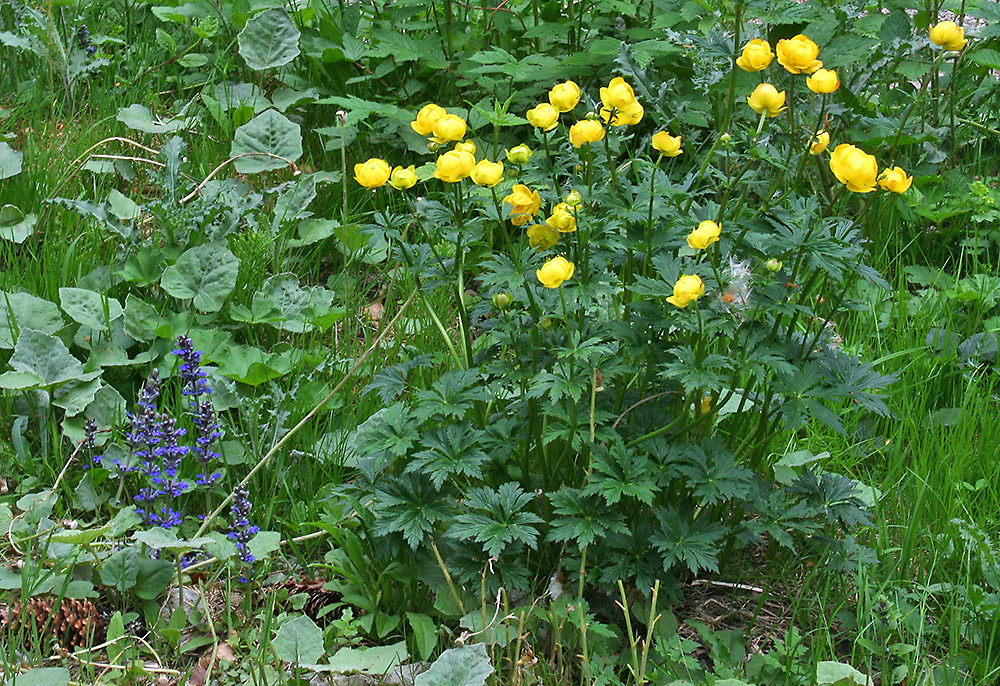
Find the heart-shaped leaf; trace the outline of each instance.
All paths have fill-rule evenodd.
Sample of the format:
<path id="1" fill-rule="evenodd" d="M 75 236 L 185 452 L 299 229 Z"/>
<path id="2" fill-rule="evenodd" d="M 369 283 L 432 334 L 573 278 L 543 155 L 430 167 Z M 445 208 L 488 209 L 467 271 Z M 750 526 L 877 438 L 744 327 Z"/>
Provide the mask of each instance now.
<path id="1" fill-rule="evenodd" d="M 238 36 L 239 52 L 249 66 L 256 71 L 284 65 L 291 61 L 300 54 L 299 43 L 300 33 L 287 13 L 281 9 L 268 9 L 250 18 Z"/>
<path id="2" fill-rule="evenodd" d="M 165 270 L 161 279 L 161 287 L 173 297 L 184 300 L 192 300 L 195 308 L 204 312 L 218 312 L 235 286 L 239 267 L 239 259 L 225 247 L 225 242 L 213 242 L 192 248 L 184 252 L 178 259 L 176 263 Z"/>
<path id="3" fill-rule="evenodd" d="M 250 174 L 282 168 L 298 159 L 302 154 L 302 139 L 300 126 L 273 109 L 268 109 L 257 116 L 236 130 L 230 153 L 231 157 L 246 155 L 235 161 L 234 165 L 237 173 Z"/>

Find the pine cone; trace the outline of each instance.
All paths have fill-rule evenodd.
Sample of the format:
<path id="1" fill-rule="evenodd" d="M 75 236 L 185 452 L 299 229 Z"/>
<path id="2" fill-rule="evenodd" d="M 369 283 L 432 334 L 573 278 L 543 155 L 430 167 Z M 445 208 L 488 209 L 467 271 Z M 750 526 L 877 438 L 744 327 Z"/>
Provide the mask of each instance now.
<path id="1" fill-rule="evenodd" d="M 29 640 L 48 638 L 54 639 L 58 644 L 68 649 L 91 646 L 104 642 L 106 636 L 107 622 L 100 610 L 90 600 L 64 598 L 58 606 L 54 605 L 56 600 L 53 596 L 45 596 L 30 599 L 26 604 L 16 603 L 0 608 L 0 633 L 21 631 Z"/>
<path id="2" fill-rule="evenodd" d="M 280 586 L 289 590 L 290 595 L 306 593 L 308 598 L 302 612 L 320 625 L 325 625 L 332 621 L 339 613 L 332 611 L 320 616 L 323 609 L 332 604 L 339 602 L 343 598 L 339 592 L 328 590 L 324 588 L 326 580 L 303 578 L 297 581 L 290 579 L 283 582 Z"/>

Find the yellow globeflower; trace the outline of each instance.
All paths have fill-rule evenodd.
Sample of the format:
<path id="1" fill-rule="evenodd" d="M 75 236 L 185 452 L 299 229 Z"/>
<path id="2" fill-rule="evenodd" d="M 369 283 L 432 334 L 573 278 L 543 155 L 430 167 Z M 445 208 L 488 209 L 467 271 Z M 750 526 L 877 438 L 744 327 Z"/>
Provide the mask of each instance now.
<path id="1" fill-rule="evenodd" d="M 766 113 L 768 117 L 775 117 L 785 110 L 786 91 L 779 91 L 772 85 L 768 83 L 762 83 L 757 86 L 751 95 L 747 97 L 747 101 L 751 108 L 760 114 Z"/>
<path id="2" fill-rule="evenodd" d="M 548 131 L 552 129 L 557 125 L 559 116 L 559 111 L 549 103 L 541 103 L 527 112 L 525 117 L 531 125 L 544 131 Z"/>
<path id="3" fill-rule="evenodd" d="M 675 284 L 672 296 L 666 298 L 667 302 L 681 308 L 687 307 L 690 303 L 695 301 L 704 293 L 705 289 L 704 283 L 700 277 L 696 275 L 682 275 Z"/>
<path id="4" fill-rule="evenodd" d="M 615 108 L 621 111 L 636 101 L 633 88 L 621 77 L 614 77 L 607 87 L 600 88 L 600 97 L 605 109 L 609 110 Z"/>
<path id="5" fill-rule="evenodd" d="M 514 164 L 523 164 L 527 162 L 533 154 L 533 152 L 526 144 L 520 144 L 510 149 L 506 150 L 506 154 L 507 160 Z"/>
<path id="6" fill-rule="evenodd" d="M 599 141 L 604 139 L 606 131 L 599 121 L 595 120 L 586 119 L 577 122 L 571 126 L 569 133 L 569 137 L 573 146 L 577 148 L 583 145 Z"/>
<path id="7" fill-rule="evenodd" d="M 667 157 L 676 157 L 682 153 L 682 140 L 681 136 L 671 136 L 665 129 L 654 134 L 651 141 L 652 147 Z"/>
<path id="8" fill-rule="evenodd" d="M 612 117 L 612 109 L 603 107 L 600 111 L 600 116 L 603 121 L 613 126 L 635 125 L 639 123 L 644 115 L 644 109 L 638 101 L 634 101 L 624 107 L 614 111 L 614 115 Z"/>
<path id="9" fill-rule="evenodd" d="M 788 71 L 793 74 L 805 73 L 810 74 L 822 67 L 823 63 L 817 59 L 819 48 L 816 43 L 803 34 L 798 34 L 792 38 L 779 40 L 776 49 L 778 62 Z"/>
<path id="10" fill-rule="evenodd" d="M 575 108 L 581 97 L 581 92 L 579 86 L 571 80 L 555 85 L 548 93 L 549 101 L 558 111 L 563 113 L 568 112 Z"/>
<path id="11" fill-rule="evenodd" d="M 540 269 L 536 270 L 536 275 L 539 281 L 544 287 L 552 289 L 560 287 L 564 281 L 572 278 L 575 270 L 574 264 L 562 256 L 558 256 L 547 261 Z"/>
<path id="12" fill-rule="evenodd" d="M 435 177 L 445 182 L 452 183 L 459 182 L 468 176 L 471 170 L 475 165 L 475 157 L 470 153 L 463 150 L 452 150 L 441 155 L 436 162 L 436 169 L 434 173 Z"/>
<path id="13" fill-rule="evenodd" d="M 577 227 L 576 210 L 567 203 L 563 202 L 554 206 L 551 216 L 546 221 L 546 225 L 556 230 L 561 233 L 570 233 L 576 231 Z"/>
<path id="14" fill-rule="evenodd" d="M 877 162 L 875 157 L 864 152 L 853 145 L 847 143 L 838 145 L 830 157 L 830 168 L 839 181 L 847 185 L 849 191 L 860 193 L 867 193 L 875 190 L 877 175 Z"/>
<path id="15" fill-rule="evenodd" d="M 484 187 L 490 188 L 496 185 L 502 180 L 504 171 L 504 166 L 502 162 L 492 162 L 488 160 L 482 160 L 473 167 L 469 173 L 469 177 L 476 185 Z"/>
<path id="16" fill-rule="evenodd" d="M 460 141 L 465 137 L 467 128 L 465 120 L 454 114 L 445 114 L 434 123 L 432 130 L 434 141 L 441 144 L 453 141 Z"/>
<path id="17" fill-rule="evenodd" d="M 836 91 L 840 85 L 840 80 L 835 70 L 820 69 L 816 71 L 806 79 L 807 87 L 813 92 L 819 94 L 827 94 Z"/>
<path id="18" fill-rule="evenodd" d="M 475 155 L 477 151 L 477 147 L 474 141 L 460 141 L 454 146 L 454 150 L 463 150 Z"/>
<path id="19" fill-rule="evenodd" d="M 933 26 L 929 27 L 929 37 L 932 43 L 951 51 L 959 51 L 963 49 L 967 43 L 964 33 L 964 29 L 952 21 L 943 21 Z"/>
<path id="20" fill-rule="evenodd" d="M 745 45 L 740 56 L 736 61 L 737 66 L 743 70 L 749 72 L 755 72 L 763 70 L 772 62 L 774 55 L 768 42 L 761 39 L 753 39 Z"/>
<path id="21" fill-rule="evenodd" d="M 502 200 L 511 206 L 510 214 L 512 215 L 511 220 L 515 226 L 521 226 L 528 222 L 539 210 L 541 201 L 539 191 L 532 191 L 526 186 L 522 184 L 515 184 L 512 189 L 511 193 Z"/>
<path id="22" fill-rule="evenodd" d="M 809 142 L 809 152 L 813 155 L 819 155 L 826 150 L 830 142 L 830 134 L 825 130 L 820 130 L 815 133 Z"/>
<path id="23" fill-rule="evenodd" d="M 422 107 L 419 111 L 415 120 L 410 124 L 412 129 L 421 135 L 426 136 L 432 133 L 434 124 L 442 117 L 446 114 L 446 110 L 438 105 L 432 103 Z"/>
<path id="24" fill-rule="evenodd" d="M 384 160 L 377 158 L 372 158 L 363 163 L 359 163 L 354 165 L 355 178 L 358 183 L 364 187 L 373 189 L 382 186 L 389 180 L 391 172 L 390 166 Z"/>
<path id="25" fill-rule="evenodd" d="M 878 178 L 878 183 L 881 188 L 885 190 L 897 193 L 905 193 L 911 186 L 913 178 L 907 175 L 905 171 L 900 167 L 897 166 L 893 168 L 884 170 Z"/>
<path id="26" fill-rule="evenodd" d="M 688 246 L 692 249 L 701 250 L 708 248 L 713 243 L 719 241 L 721 233 L 721 228 L 716 222 L 709 220 L 704 220 L 687 237 Z"/>
<path id="27" fill-rule="evenodd" d="M 410 188 L 416 184 L 417 178 L 415 171 L 415 165 L 411 165 L 405 168 L 401 166 L 394 167 L 390 175 L 388 182 L 392 187 L 398 190 L 402 190 Z"/>
<path id="28" fill-rule="evenodd" d="M 543 250 L 558 244 L 558 232 L 554 229 L 548 226 L 540 224 L 536 224 L 529 227 L 526 231 L 529 241 L 529 245 L 535 249 Z"/>

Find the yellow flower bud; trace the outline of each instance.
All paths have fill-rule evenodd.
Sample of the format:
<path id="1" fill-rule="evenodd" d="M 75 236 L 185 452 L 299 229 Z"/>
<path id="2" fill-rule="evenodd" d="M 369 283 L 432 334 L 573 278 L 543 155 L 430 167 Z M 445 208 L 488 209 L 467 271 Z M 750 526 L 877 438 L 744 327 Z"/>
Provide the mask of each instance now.
<path id="1" fill-rule="evenodd" d="M 514 303 L 514 298 L 509 293 L 503 292 L 493 294 L 492 301 L 493 305 L 499 310 L 504 311 L 508 309 Z"/>
<path id="2" fill-rule="evenodd" d="M 446 114 L 446 110 L 438 105 L 431 103 L 420 109 L 415 120 L 410 124 L 412 129 L 421 135 L 426 136 L 432 133 L 434 124 L 442 117 Z"/>
<path id="3" fill-rule="evenodd" d="M 747 97 L 747 101 L 751 108 L 760 114 L 766 113 L 768 117 L 775 117 L 785 110 L 785 104 L 786 96 L 785 91 L 779 91 L 772 85 L 768 83 L 762 83 L 757 86 L 751 95 Z"/>
<path id="4" fill-rule="evenodd" d="M 453 150 L 463 150 L 475 155 L 477 151 L 477 147 L 474 141 L 463 141 L 456 143 Z"/>
<path id="5" fill-rule="evenodd" d="M 704 294 L 705 288 L 703 281 L 698 275 L 682 275 L 675 284 L 673 291 L 673 295 L 665 299 L 670 303 L 680 308 L 684 308 Z"/>
<path id="6" fill-rule="evenodd" d="M 788 71 L 793 74 L 805 73 L 810 74 L 822 67 L 823 63 L 817 59 L 819 48 L 816 43 L 803 34 L 798 34 L 792 38 L 779 40 L 776 49 L 778 62 Z"/>
<path id="7" fill-rule="evenodd" d="M 415 164 L 408 167 L 397 166 L 393 168 L 388 181 L 391 186 L 398 190 L 404 190 L 410 188 L 416 184 L 417 178 L 415 171 Z"/>
<path id="8" fill-rule="evenodd" d="M 514 164 L 523 164 L 527 162 L 533 154 L 533 152 L 526 144 L 520 144 L 510 149 L 506 150 L 506 156 L 508 161 Z"/>
<path id="9" fill-rule="evenodd" d="M 552 228 L 548 226 L 540 224 L 536 224 L 529 227 L 526 231 L 529 241 L 530 246 L 539 250 L 543 250 L 558 244 L 558 232 Z"/>
<path id="10" fill-rule="evenodd" d="M 467 128 L 466 122 L 460 116 L 453 114 L 445 114 L 435 122 L 432 129 L 433 137 L 435 142 L 441 144 L 453 141 L 460 141 L 465 137 Z"/>
<path id="11" fill-rule="evenodd" d="M 881 188 L 885 190 L 897 193 L 904 193 L 909 189 L 912 184 L 913 178 L 907 175 L 905 171 L 900 167 L 897 166 L 893 168 L 884 170 L 878 179 L 878 183 Z"/>
<path id="12" fill-rule="evenodd" d="M 952 21 L 943 21 L 933 26 L 929 27 L 929 37 L 932 43 L 947 50 L 954 51 L 959 51 L 963 49 L 967 43 L 964 33 L 964 29 Z"/>
<path id="13" fill-rule="evenodd" d="M 705 249 L 713 243 L 719 241 L 721 233 L 721 228 L 716 222 L 709 220 L 704 220 L 687 237 L 688 246 L 692 249 L 701 250 Z"/>
<path id="14" fill-rule="evenodd" d="M 753 39 L 744 46 L 741 56 L 736 61 L 737 66 L 744 71 L 755 72 L 763 70 L 772 62 L 774 55 L 768 42 L 761 39 Z"/>
<path id="15" fill-rule="evenodd" d="M 554 128 L 558 124 L 559 113 L 557 109 L 548 103 L 541 103 L 527 112 L 525 117 L 531 125 L 544 131 L 548 131 Z"/>
<path id="16" fill-rule="evenodd" d="M 604 128 L 599 121 L 586 119 L 577 122 L 570 127 L 569 134 L 570 142 L 577 148 L 583 145 L 599 141 L 604 138 L 606 133 Z"/>
<path id="17" fill-rule="evenodd" d="M 354 165 L 355 180 L 361 185 L 367 188 L 376 188 L 382 186 L 389 180 L 391 172 L 389 165 L 384 160 L 377 158 L 372 158 L 363 163 L 359 163 Z"/>
<path id="18" fill-rule="evenodd" d="M 562 283 L 569 279 L 573 276 L 575 269 L 575 265 L 562 256 L 558 256 L 547 261 L 540 269 L 536 270 L 536 275 L 539 281 L 544 287 L 552 289 L 560 287 Z"/>
<path id="19" fill-rule="evenodd" d="M 452 150 L 441 155 L 436 162 L 436 169 L 434 173 L 435 177 L 445 182 L 452 183 L 459 182 L 468 176 L 471 170 L 475 165 L 475 157 L 470 153 L 463 150 Z"/>
<path id="20" fill-rule="evenodd" d="M 582 203 L 583 198 L 581 193 L 577 190 L 573 190 L 566 194 L 564 199 L 566 204 L 571 207 L 575 208 L 579 207 Z"/>
<path id="21" fill-rule="evenodd" d="M 549 91 L 549 102 L 560 112 L 568 112 L 575 108 L 581 97 L 581 92 L 579 86 L 574 82 L 570 80 L 556 85 Z"/>
<path id="22" fill-rule="evenodd" d="M 473 167 L 469 173 L 469 177 L 476 185 L 490 188 L 496 185 L 502 180 L 504 171 L 504 166 L 502 162 L 492 162 L 488 160 L 482 160 Z"/>
<path id="23" fill-rule="evenodd" d="M 830 134 L 825 130 L 820 130 L 815 133 L 809 142 L 809 152 L 813 155 L 819 155 L 826 150 L 830 142 Z"/>
<path id="24" fill-rule="evenodd" d="M 846 143 L 838 145 L 831 156 L 830 163 L 831 170 L 840 182 L 846 184 L 849 191 L 860 193 L 867 193 L 875 190 L 878 169 L 875 157 L 866 153 L 854 146 Z"/>
<path id="25" fill-rule="evenodd" d="M 570 233 L 576 231 L 577 227 L 576 213 L 575 209 L 566 203 L 560 203 L 554 206 L 551 216 L 546 221 L 546 225 L 556 230 L 561 233 Z"/>
<path id="26" fill-rule="evenodd" d="M 652 147 L 667 157 L 676 157 L 682 153 L 682 140 L 681 136 L 672 136 L 665 130 L 654 134 L 651 141 Z"/>
<path id="27" fill-rule="evenodd" d="M 835 70 L 820 69 L 817 70 L 806 79 L 807 87 L 813 92 L 819 94 L 827 94 L 836 91 L 840 85 L 840 80 Z"/>

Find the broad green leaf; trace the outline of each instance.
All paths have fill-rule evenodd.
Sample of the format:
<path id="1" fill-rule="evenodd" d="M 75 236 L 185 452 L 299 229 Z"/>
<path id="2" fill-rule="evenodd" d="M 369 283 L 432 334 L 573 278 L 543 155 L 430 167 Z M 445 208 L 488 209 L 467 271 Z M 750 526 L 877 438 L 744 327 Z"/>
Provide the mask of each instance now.
<path id="1" fill-rule="evenodd" d="M 235 286 L 239 267 L 239 259 L 225 247 L 225 242 L 213 242 L 192 248 L 183 253 L 175 264 L 165 270 L 161 279 L 161 285 L 168 294 L 179 299 L 186 300 L 193 299 L 194 308 L 204 312 L 215 312 L 220 310 L 226 299 Z"/>
<path id="2" fill-rule="evenodd" d="M 139 555 L 133 547 L 125 547 L 104 561 L 100 571 L 101 583 L 106 586 L 112 587 L 121 592 L 125 592 L 135 586 L 140 567 Z"/>
<path id="3" fill-rule="evenodd" d="M 382 675 L 387 673 L 404 662 L 408 656 L 404 640 L 390 645 L 367 648 L 353 648 L 347 647 L 339 649 L 330 659 L 327 669 L 332 672 L 345 673 L 353 672 Z"/>
<path id="4" fill-rule="evenodd" d="M 67 686 L 70 681 L 70 674 L 67 669 L 58 667 L 50 667 L 46 668 L 36 668 L 12 677 L 4 682 L 6 686 Z"/>
<path id="5" fill-rule="evenodd" d="M 55 391 L 52 404 L 65 410 L 67 417 L 72 417 L 77 415 L 81 412 L 91 403 L 102 386 L 100 379 L 93 379 L 89 381 L 72 381 L 62 386 Z"/>
<path id="6" fill-rule="evenodd" d="M 873 680 L 849 664 L 833 661 L 822 661 L 817 664 L 816 680 L 817 686 L 871 686 Z"/>
<path id="7" fill-rule="evenodd" d="M 407 612 L 406 617 L 413 631 L 414 640 L 419 656 L 421 660 L 427 660 L 433 652 L 437 645 L 438 640 L 437 627 L 433 620 L 427 615 L 420 613 Z"/>
<path id="8" fill-rule="evenodd" d="M 300 54 L 299 43 L 300 33 L 291 19 L 283 9 L 268 9 L 250 18 L 238 36 L 239 53 L 253 70 L 261 70 L 285 65 Z"/>
<path id="9" fill-rule="evenodd" d="M 116 664 L 120 658 L 124 650 L 124 643 L 120 641 L 125 635 L 124 619 L 120 611 L 116 611 L 109 620 L 106 637 L 108 644 L 107 651 L 108 661 L 112 664 Z"/>
<path id="10" fill-rule="evenodd" d="M 123 314 L 123 308 L 116 299 L 104 296 L 94 291 L 78 288 L 59 288 L 61 308 L 75 321 L 98 331 L 106 331 L 110 322 L 115 320 Z"/>
<path id="11" fill-rule="evenodd" d="M 279 629 L 272 642 L 275 652 L 279 659 L 285 662 L 301 664 L 316 664 L 325 652 L 322 631 L 308 616 L 299 616 L 287 622 Z"/>
<path id="12" fill-rule="evenodd" d="M 302 138 L 300 126 L 273 109 L 268 109 L 237 129 L 235 133 L 230 153 L 231 157 L 248 155 L 234 161 L 234 167 L 238 173 L 249 174 L 284 168 L 302 155 Z"/>
<path id="13" fill-rule="evenodd" d="M 16 372 L 23 372 L 37 376 L 40 381 L 36 385 L 44 387 L 54 386 L 74 380 L 89 380 L 99 377 L 101 372 L 86 372 L 83 364 L 70 354 L 69 350 L 61 340 L 53 336 L 31 329 L 23 329 L 14 348 L 14 353 L 9 362 L 10 368 Z M 1 381 L 10 372 L 0 375 Z M 0 382 L 5 387 L 12 387 Z"/>
<path id="14" fill-rule="evenodd" d="M 137 219 L 141 212 L 141 207 L 129 198 L 118 191 L 114 189 L 109 193 L 107 203 L 112 214 L 122 221 L 131 221 Z"/>
<path id="15" fill-rule="evenodd" d="M 256 560 L 264 559 L 280 547 L 281 539 L 280 533 L 273 531 L 259 531 L 248 543 L 249 550 Z"/>
<path id="16" fill-rule="evenodd" d="M 13 205 L 8 204 L 0 207 L 0 239 L 8 240 L 18 244 L 23 243 L 33 232 L 37 219 L 36 214 L 24 214 L 20 209 Z"/>
<path id="17" fill-rule="evenodd" d="M 0 179 L 5 179 L 13 176 L 21 172 L 22 168 L 22 153 L 13 149 L 5 142 L 0 142 Z"/>
<path id="18" fill-rule="evenodd" d="M 25 292 L 7 293 L 0 291 L 0 349 L 12 349 L 20 328 L 32 329 L 44 333 L 54 333 L 63 327 L 64 323 L 59 308 L 53 303 Z"/>
<path id="19" fill-rule="evenodd" d="M 494 670 L 483 642 L 445 650 L 429 669 L 416 677 L 413 686 L 482 686 Z"/>
<path id="20" fill-rule="evenodd" d="M 152 600 L 156 598 L 166 589 L 170 582 L 174 571 L 174 566 L 169 560 L 160 559 L 140 558 L 138 572 L 135 584 L 135 592 L 138 597 L 145 600 Z"/>
<path id="21" fill-rule="evenodd" d="M 980 65 L 996 70 L 1000 70 L 1000 54 L 997 50 L 985 48 L 980 48 L 966 54 L 966 59 Z"/>
<path id="22" fill-rule="evenodd" d="M 120 108 L 116 118 L 129 128 L 150 134 L 163 134 L 186 130 L 191 126 L 191 120 L 181 118 L 169 118 L 164 121 L 155 120 L 153 115 L 147 107 L 139 104 L 133 104 L 127 107 Z"/>

